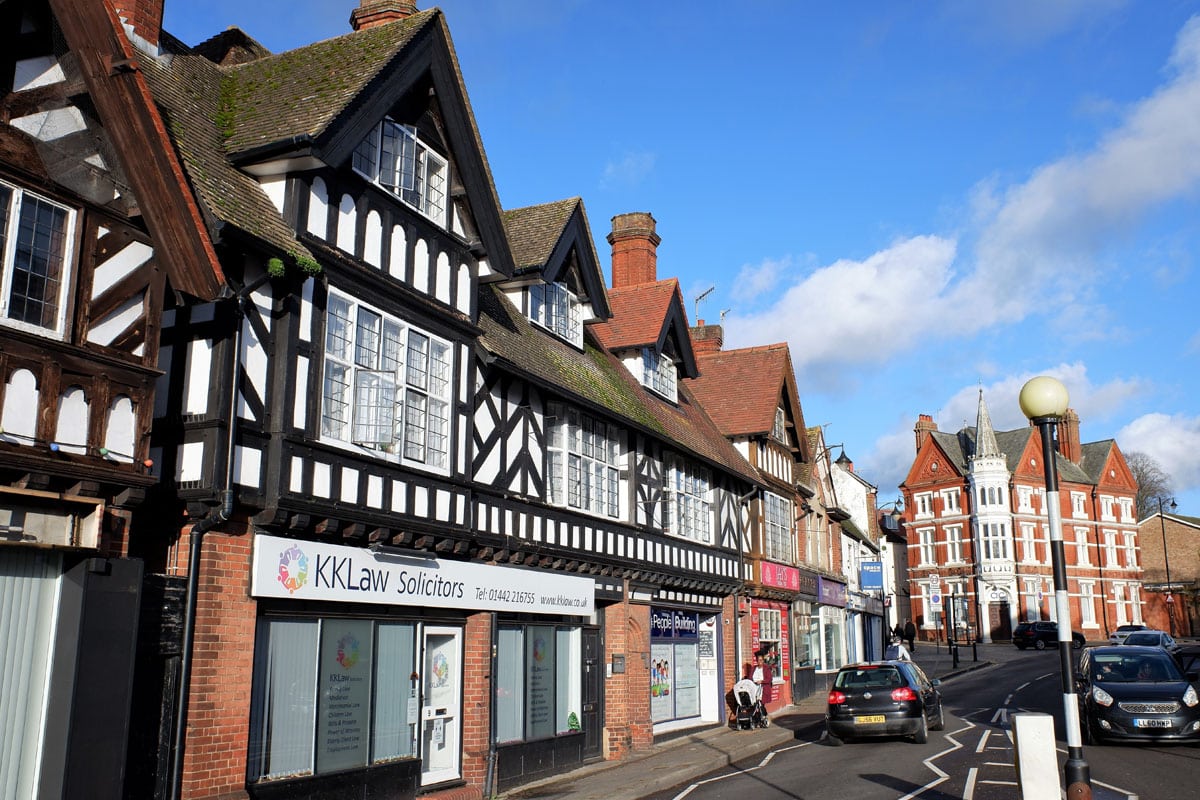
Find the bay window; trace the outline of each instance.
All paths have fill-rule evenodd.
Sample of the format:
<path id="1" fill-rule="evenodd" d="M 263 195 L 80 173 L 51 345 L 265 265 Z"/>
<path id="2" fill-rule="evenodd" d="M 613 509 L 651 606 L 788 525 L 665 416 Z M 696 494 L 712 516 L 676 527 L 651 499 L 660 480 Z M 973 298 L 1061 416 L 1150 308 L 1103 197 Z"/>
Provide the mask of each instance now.
<path id="1" fill-rule="evenodd" d="M 550 331 L 560 338 L 578 347 L 582 347 L 582 327 L 579 302 L 573 293 L 562 284 L 561 283 L 530 285 L 530 317 L 532 321 Z"/>
<path id="2" fill-rule="evenodd" d="M 617 429 L 600 420 L 559 403 L 549 403 L 547 422 L 547 490 L 550 503 L 615 518 L 619 516 L 619 443 Z"/>
<path id="3" fill-rule="evenodd" d="M 664 493 L 667 506 L 666 523 L 666 533 L 712 545 L 712 531 L 711 484 L 709 474 L 706 469 L 687 462 L 676 456 L 670 456 L 667 461 L 664 477 Z"/>
<path id="4" fill-rule="evenodd" d="M 65 326 L 73 214 L 70 210 L 47 199 L 8 184 L 0 183 L 0 255 L 3 265 L 0 299 L 0 319 L 12 326 L 44 334 L 49 333 L 62 336 Z"/>
<path id="5" fill-rule="evenodd" d="M 390 119 L 384 119 L 379 125 L 375 126 L 353 153 L 352 167 L 362 175 L 398 197 L 407 204 L 441 225 L 446 225 L 446 211 L 447 161 L 431 149 L 419 139 L 413 126 L 399 124 Z"/>
<path id="6" fill-rule="evenodd" d="M 677 401 L 677 372 L 675 363 L 667 356 L 650 348 L 642 348 L 643 373 L 641 383 L 652 391 L 673 402 Z"/>
<path id="7" fill-rule="evenodd" d="M 792 502 L 782 497 L 768 492 L 764 495 L 764 550 L 767 558 L 785 563 L 792 563 L 794 555 L 792 527 Z"/>

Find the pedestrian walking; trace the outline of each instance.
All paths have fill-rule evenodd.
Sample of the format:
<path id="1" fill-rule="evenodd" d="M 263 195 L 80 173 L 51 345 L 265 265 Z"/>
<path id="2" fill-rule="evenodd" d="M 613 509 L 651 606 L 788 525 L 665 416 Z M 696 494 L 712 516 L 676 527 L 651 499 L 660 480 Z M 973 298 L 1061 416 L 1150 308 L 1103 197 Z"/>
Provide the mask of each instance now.
<path id="1" fill-rule="evenodd" d="M 902 622 L 898 621 L 892 630 L 891 633 L 892 638 L 897 639 L 904 639 L 904 628 Z"/>
<path id="2" fill-rule="evenodd" d="M 907 641 L 909 650 L 915 652 L 915 645 L 916 627 L 911 619 L 905 618 L 903 639 Z"/>
<path id="3" fill-rule="evenodd" d="M 912 661 L 910 653 L 904 645 L 900 637 L 894 637 L 889 646 L 885 649 L 884 660 Z"/>

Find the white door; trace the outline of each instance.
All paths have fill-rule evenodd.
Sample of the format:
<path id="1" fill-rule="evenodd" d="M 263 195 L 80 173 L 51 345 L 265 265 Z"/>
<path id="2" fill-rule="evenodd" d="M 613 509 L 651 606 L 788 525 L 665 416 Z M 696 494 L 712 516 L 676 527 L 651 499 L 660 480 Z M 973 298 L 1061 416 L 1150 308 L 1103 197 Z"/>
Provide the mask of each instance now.
<path id="1" fill-rule="evenodd" d="M 422 787 L 461 777 L 461 760 L 462 628 L 428 626 L 424 628 L 423 647 L 422 704 L 421 720 L 422 734 Z"/>

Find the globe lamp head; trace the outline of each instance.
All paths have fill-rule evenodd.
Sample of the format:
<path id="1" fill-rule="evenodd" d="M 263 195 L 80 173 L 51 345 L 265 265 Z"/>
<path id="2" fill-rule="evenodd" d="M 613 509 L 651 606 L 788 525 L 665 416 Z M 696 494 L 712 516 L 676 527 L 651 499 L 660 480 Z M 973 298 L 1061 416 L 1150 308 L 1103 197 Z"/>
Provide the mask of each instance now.
<path id="1" fill-rule="evenodd" d="M 1067 411 L 1069 399 L 1066 387 L 1057 379 L 1047 376 L 1039 376 L 1028 381 L 1023 387 L 1019 395 L 1019 404 L 1026 417 L 1035 421 L 1042 419 L 1060 419 Z"/>

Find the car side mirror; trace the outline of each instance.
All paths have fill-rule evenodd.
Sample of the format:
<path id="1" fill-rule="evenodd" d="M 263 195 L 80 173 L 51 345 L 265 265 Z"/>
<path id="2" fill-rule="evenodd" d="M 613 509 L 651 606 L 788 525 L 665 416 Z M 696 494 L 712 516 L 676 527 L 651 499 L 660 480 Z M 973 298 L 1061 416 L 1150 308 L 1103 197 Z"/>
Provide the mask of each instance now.
<path id="1" fill-rule="evenodd" d="M 940 679 L 935 678 L 930 680 L 930 682 L 932 686 L 936 687 L 940 686 L 942 682 Z"/>

